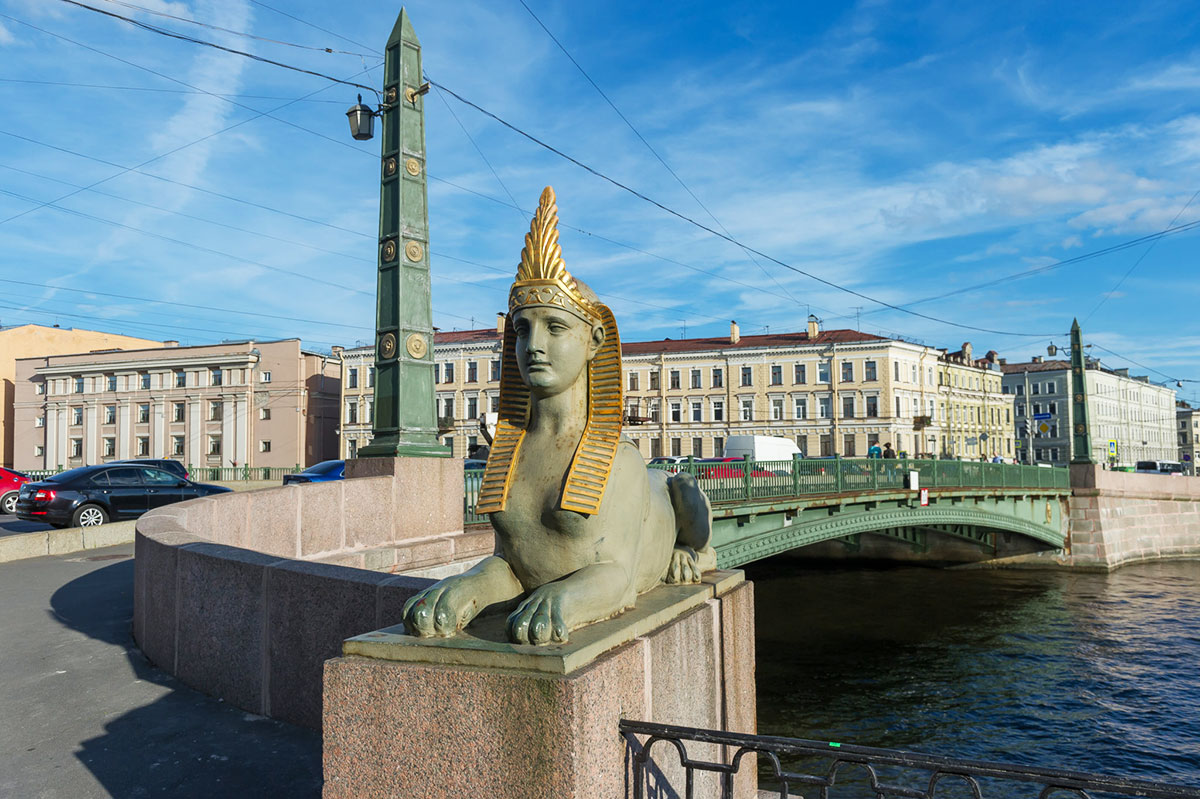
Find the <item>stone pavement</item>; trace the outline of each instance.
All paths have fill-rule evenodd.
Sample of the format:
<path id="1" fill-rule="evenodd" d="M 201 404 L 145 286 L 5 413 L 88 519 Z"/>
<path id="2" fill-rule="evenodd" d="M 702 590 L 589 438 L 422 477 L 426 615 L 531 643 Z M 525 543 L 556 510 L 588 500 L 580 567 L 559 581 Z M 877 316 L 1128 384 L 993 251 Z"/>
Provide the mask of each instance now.
<path id="1" fill-rule="evenodd" d="M 321 741 L 319 733 L 245 713 L 187 687 L 147 663 L 131 638 L 133 561 L 131 544 L 106 548 L 0 564 L 0 756 L 0 797 L 83 799 L 94 797 L 179 797 L 258 796 L 319 797 L 321 790 Z"/>

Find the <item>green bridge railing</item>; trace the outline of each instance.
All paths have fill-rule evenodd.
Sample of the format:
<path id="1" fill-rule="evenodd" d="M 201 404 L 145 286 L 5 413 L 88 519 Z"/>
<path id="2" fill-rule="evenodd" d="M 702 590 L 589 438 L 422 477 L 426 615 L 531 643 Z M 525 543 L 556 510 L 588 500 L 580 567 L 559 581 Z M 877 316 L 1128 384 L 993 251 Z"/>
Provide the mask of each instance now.
<path id="1" fill-rule="evenodd" d="M 671 472 L 687 472 L 697 477 L 699 484 L 713 502 L 724 503 L 748 502 L 763 499 L 905 488 L 910 471 L 917 471 L 921 488 L 974 488 L 993 489 L 1014 488 L 1069 489 L 1068 469 L 999 463 L 924 459 L 851 459 L 829 458 L 786 461 L 740 461 L 718 462 L 693 459 L 676 463 L 655 464 L 648 467 Z M 474 512 L 484 470 L 467 470 L 465 474 L 464 524 L 484 522 L 488 519 Z"/>
<path id="2" fill-rule="evenodd" d="M 199 467 L 188 465 L 187 468 L 190 479 L 195 482 L 275 481 L 282 481 L 284 475 L 302 471 L 300 466 L 284 467 L 249 467 L 245 466 L 229 467 Z M 36 480 L 55 475 L 65 471 L 63 468 L 49 469 L 23 470 L 23 473 Z"/>

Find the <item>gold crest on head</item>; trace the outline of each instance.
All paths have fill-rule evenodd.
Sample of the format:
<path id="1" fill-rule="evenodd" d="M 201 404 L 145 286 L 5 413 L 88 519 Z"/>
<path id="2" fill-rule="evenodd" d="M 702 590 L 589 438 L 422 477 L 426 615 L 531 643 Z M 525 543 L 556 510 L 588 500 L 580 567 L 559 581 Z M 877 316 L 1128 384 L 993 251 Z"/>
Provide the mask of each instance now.
<path id="1" fill-rule="evenodd" d="M 597 322 L 601 316 L 597 303 L 587 297 L 576 280 L 566 269 L 558 239 L 556 198 L 552 187 L 545 187 L 521 253 L 521 259 L 509 297 L 509 314 L 527 306 L 539 305 L 563 308 L 592 323 Z"/>

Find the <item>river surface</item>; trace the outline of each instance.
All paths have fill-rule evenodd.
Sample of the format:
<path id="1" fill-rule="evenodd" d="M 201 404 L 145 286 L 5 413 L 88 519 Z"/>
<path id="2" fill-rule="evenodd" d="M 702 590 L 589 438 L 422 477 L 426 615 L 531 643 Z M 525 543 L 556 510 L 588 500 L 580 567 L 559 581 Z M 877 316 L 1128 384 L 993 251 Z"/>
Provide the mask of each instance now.
<path id="1" fill-rule="evenodd" d="M 759 733 L 919 751 L 934 754 L 1064 768 L 1200 786 L 1200 560 L 1126 566 L 1110 574 L 820 566 L 777 558 L 747 568 L 756 588 L 758 713 Z"/>

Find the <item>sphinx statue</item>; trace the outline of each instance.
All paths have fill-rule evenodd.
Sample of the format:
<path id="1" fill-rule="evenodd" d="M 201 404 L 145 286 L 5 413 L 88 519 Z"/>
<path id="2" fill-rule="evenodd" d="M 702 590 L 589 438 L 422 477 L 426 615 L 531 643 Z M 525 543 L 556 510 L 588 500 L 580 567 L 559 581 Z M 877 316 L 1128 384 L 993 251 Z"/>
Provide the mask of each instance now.
<path id="1" fill-rule="evenodd" d="M 622 393 L 621 349 L 614 316 L 590 288 L 567 272 L 558 242 L 556 201 L 552 188 L 545 188 L 530 228 L 511 290 L 503 340 L 499 414 L 476 511 L 489 514 L 495 533 L 495 552 L 462 574 L 441 580 L 408 600 L 402 613 L 407 631 L 418 636 L 452 636 L 482 612 L 512 609 L 506 623 L 511 642 L 538 645 L 567 642 L 570 631 L 634 607 L 638 595 L 662 583 L 699 582 L 702 572 L 717 566 L 711 543 L 711 504 L 692 476 L 648 469 L 637 447 L 621 437 Z"/>

